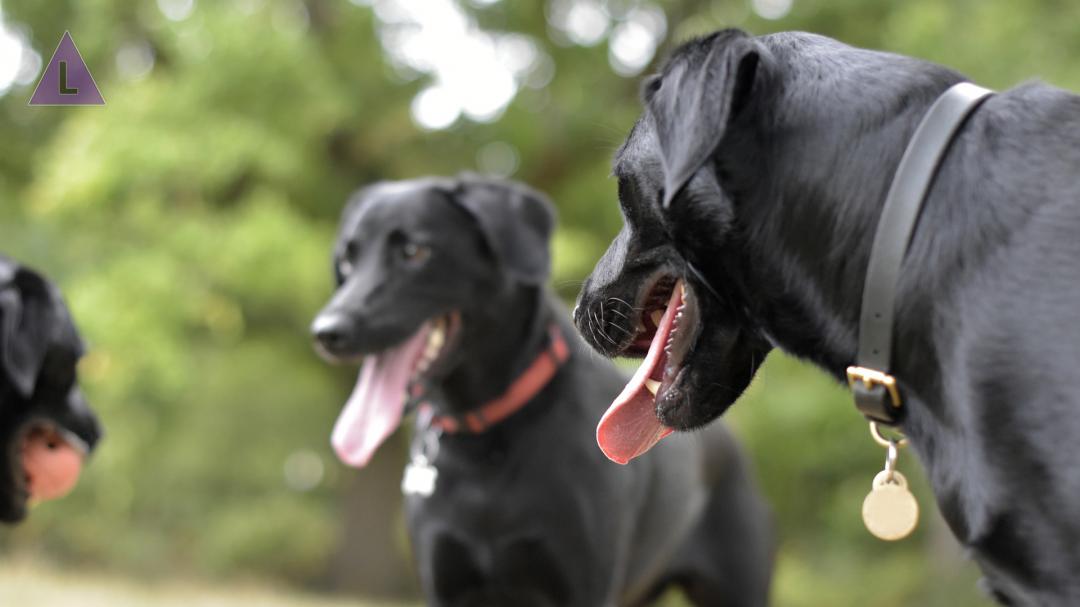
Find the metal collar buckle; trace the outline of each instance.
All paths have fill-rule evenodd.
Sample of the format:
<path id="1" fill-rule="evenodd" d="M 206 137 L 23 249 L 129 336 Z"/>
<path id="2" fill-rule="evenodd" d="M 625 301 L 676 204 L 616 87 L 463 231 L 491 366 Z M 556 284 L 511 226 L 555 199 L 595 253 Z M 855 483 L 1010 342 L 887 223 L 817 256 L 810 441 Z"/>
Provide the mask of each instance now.
<path id="1" fill-rule="evenodd" d="M 901 407 L 902 402 L 895 378 L 887 373 L 863 367 L 855 366 L 849 366 L 846 371 L 849 385 L 853 390 L 857 388 L 856 382 L 861 381 L 865 390 L 872 390 L 876 387 L 883 387 L 889 395 L 893 406 L 898 408 Z"/>
<path id="2" fill-rule="evenodd" d="M 903 412 L 901 408 L 902 402 L 897 381 L 892 375 L 871 368 L 852 366 L 847 369 L 848 382 L 852 392 L 856 408 L 869 420 L 889 425 L 898 425 Z"/>

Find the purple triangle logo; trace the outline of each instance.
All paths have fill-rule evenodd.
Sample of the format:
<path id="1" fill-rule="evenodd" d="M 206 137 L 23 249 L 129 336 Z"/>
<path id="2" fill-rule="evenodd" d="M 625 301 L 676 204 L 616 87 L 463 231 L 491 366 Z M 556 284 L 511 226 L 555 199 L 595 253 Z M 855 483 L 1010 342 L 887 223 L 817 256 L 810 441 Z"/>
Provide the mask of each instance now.
<path id="1" fill-rule="evenodd" d="M 69 32 L 65 31 L 63 36 L 47 66 L 30 100 L 29 105 L 49 106 L 84 105 L 104 105 L 105 103 L 94 80 L 73 41 Z"/>

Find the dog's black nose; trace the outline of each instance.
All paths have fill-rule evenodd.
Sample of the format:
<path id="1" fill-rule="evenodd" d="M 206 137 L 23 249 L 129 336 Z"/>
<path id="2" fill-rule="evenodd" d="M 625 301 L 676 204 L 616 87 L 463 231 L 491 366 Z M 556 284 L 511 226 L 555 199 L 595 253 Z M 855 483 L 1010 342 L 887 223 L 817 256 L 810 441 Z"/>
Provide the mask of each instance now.
<path id="1" fill-rule="evenodd" d="M 318 315 L 312 324 L 311 331 L 312 335 L 321 347 L 329 353 L 338 353 L 347 342 L 350 325 L 349 319 L 343 314 L 330 312 Z"/>

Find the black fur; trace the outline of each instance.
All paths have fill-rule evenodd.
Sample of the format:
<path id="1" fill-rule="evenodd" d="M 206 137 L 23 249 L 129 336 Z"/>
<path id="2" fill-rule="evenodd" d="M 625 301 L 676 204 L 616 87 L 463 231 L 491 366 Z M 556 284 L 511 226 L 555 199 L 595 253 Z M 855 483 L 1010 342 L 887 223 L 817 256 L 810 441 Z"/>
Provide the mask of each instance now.
<path id="1" fill-rule="evenodd" d="M 623 468 L 607 461 L 595 445 L 594 422 L 626 381 L 611 364 L 592 355 L 570 327 L 565 310 L 544 287 L 549 267 L 548 238 L 555 222 L 552 207 L 541 195 L 511 182 L 465 177 L 374 185 L 359 192 L 345 212 L 334 259 L 343 283 L 320 318 L 339 319 L 337 334 L 321 347 L 338 359 L 354 359 L 402 341 L 428 319 L 455 310 L 462 315 L 462 329 L 448 358 L 429 379 L 429 400 L 443 414 L 462 414 L 501 394 L 542 349 L 550 322 L 560 325 L 570 347 L 570 359 L 524 409 L 482 434 L 447 434 L 439 438 L 437 491 L 430 498 L 408 497 L 407 520 L 421 582 L 429 605 L 613 606 L 649 604 L 667 585 L 681 584 L 696 605 L 765 605 L 771 572 L 772 546 L 769 516 L 732 437 L 719 425 L 698 436 L 665 441 L 655 452 Z M 429 253 L 420 263 L 402 265 L 398 251 L 406 241 L 423 245 Z"/>
<path id="2" fill-rule="evenodd" d="M 49 425 L 75 436 L 92 449 L 102 435 L 99 422 L 86 403 L 77 383 L 76 365 L 83 352 L 83 345 L 59 291 L 40 274 L 4 256 L 0 256 L 0 522 L 15 523 L 26 517 L 28 495 L 22 463 L 21 444 L 26 433 L 36 426 Z"/>
<path id="3" fill-rule="evenodd" d="M 941 510 L 956 536 L 971 549 L 999 601 L 1020 605 L 1080 605 L 1080 473 L 1071 448 L 1080 438 L 1080 392 L 1071 383 L 1080 354 L 1080 96 L 1034 82 L 989 98 L 957 135 L 930 190 L 906 258 L 899 287 L 892 369 L 905 395 L 903 428 L 926 467 Z M 729 29 L 681 46 L 646 91 L 647 110 L 614 161 L 630 234 L 612 246 L 635 246 L 634 230 L 662 234 L 672 265 L 695 265 L 716 291 L 708 296 L 732 314 L 706 320 L 747 334 L 814 362 L 839 380 L 855 356 L 859 309 L 870 245 L 889 183 L 909 138 L 932 101 L 963 76 L 945 68 L 903 56 L 852 48 L 823 37 L 799 32 L 754 37 Z M 691 391 L 682 405 L 692 412 L 673 418 L 682 428 L 698 426 L 720 414 L 739 395 L 735 392 L 710 409 Z M 616 287 L 593 279 L 582 292 L 581 308 L 587 309 Z M 730 338 L 726 343 L 733 363 L 761 359 Z M 596 276 L 619 274 L 610 252 L 598 266 Z M 634 227 L 634 215 L 651 214 L 648 224 Z M 685 100 L 702 98 L 709 104 L 688 105 Z M 724 376 L 724 367 L 700 370 Z M 721 351 L 704 342 L 700 349 Z"/>

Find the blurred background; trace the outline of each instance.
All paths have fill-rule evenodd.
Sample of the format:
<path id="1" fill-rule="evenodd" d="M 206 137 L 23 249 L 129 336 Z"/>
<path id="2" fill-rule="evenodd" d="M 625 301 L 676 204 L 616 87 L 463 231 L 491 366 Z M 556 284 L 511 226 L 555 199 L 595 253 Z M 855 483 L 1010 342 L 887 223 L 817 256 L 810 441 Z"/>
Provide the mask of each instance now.
<path id="1" fill-rule="evenodd" d="M 81 366 L 84 385 L 108 433 L 74 495 L 36 508 L 28 524 L 0 531 L 0 605 L 324 605 L 417 604 L 397 486 L 404 461 L 403 435 L 382 450 L 371 467 L 359 473 L 341 466 L 327 448 L 331 425 L 354 380 L 355 370 L 326 367 L 310 350 L 307 325 L 331 289 L 329 248 L 341 205 L 350 191 L 369 181 L 474 170 L 520 179 L 550 194 L 561 208 L 553 284 L 568 300 L 621 225 L 608 161 L 639 113 L 638 82 L 679 40 L 729 25 L 759 33 L 798 28 L 948 64 L 990 87 L 1007 87 L 1034 76 L 1065 87 L 1080 88 L 1080 4 L 1056 0 L 537 0 L 0 0 L 0 249 L 50 274 L 64 289 L 92 352 Z M 775 511 L 782 541 L 773 598 L 778 606 L 985 605 L 974 584 L 978 576 L 943 526 L 912 455 L 901 459 L 925 514 L 914 537 L 890 546 L 863 530 L 859 506 L 883 460 L 843 389 L 801 363 L 776 354 L 728 418 L 748 448 Z M 27 107 L 35 83 L 64 31 L 69 29 L 108 103 L 105 107 Z"/>

